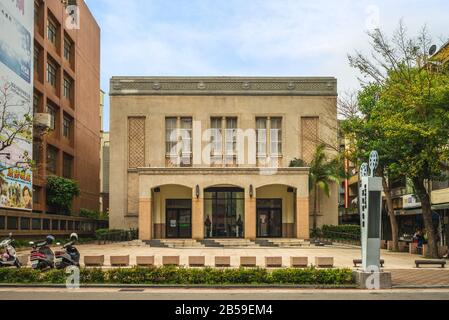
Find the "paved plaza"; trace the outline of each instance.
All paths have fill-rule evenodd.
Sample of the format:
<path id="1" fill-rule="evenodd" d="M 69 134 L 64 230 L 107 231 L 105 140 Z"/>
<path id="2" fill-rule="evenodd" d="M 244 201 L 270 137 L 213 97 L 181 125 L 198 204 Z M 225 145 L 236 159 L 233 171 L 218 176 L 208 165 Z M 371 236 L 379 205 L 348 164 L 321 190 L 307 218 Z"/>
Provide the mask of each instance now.
<path id="1" fill-rule="evenodd" d="M 120 244 L 92 245 L 81 245 L 77 246 L 82 256 L 81 263 L 85 255 L 105 255 L 104 267 L 110 267 L 110 256 L 117 255 L 130 255 L 130 265 L 136 265 L 136 256 L 154 256 L 156 266 L 162 265 L 162 256 L 180 256 L 180 265 L 188 265 L 188 256 L 205 256 L 206 266 L 214 266 L 214 256 L 231 256 L 231 267 L 238 267 L 240 256 L 256 256 L 257 265 L 265 268 L 265 257 L 282 257 L 284 267 L 290 267 L 290 256 L 308 257 L 309 264 L 313 264 L 316 257 L 334 257 L 335 268 L 346 268 L 355 269 L 353 265 L 353 259 L 360 259 L 361 255 L 360 248 L 354 246 L 336 245 L 324 247 L 307 246 L 299 248 L 265 248 L 259 247 L 237 248 L 161 248 L 145 246 L 134 246 L 127 243 Z M 416 270 L 414 260 L 423 258 L 418 255 L 411 255 L 407 253 L 399 253 L 382 250 L 381 258 L 385 260 L 385 271 L 392 271 L 393 287 L 426 286 L 449 286 L 449 269 L 426 267 Z M 26 250 L 20 253 L 27 253 Z"/>

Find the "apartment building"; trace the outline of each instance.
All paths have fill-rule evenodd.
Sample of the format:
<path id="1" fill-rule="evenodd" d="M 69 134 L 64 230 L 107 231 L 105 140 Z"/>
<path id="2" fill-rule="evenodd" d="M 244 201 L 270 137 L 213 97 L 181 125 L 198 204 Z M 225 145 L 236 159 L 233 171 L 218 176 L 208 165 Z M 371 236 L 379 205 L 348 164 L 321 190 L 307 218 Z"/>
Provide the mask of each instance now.
<path id="1" fill-rule="evenodd" d="M 76 231 L 80 233 L 92 233 L 95 228 L 96 222 L 76 216 L 81 208 L 99 210 L 99 180 L 100 164 L 98 156 L 100 152 L 100 124 L 98 94 L 100 90 L 100 29 L 84 1 L 34 0 L 34 83 L 33 110 L 35 123 L 44 124 L 49 130 L 44 132 L 40 126 L 35 128 L 33 140 L 33 159 L 36 163 L 36 169 L 33 173 L 33 213 L 26 211 L 2 209 L 0 217 L 0 234 L 12 232 L 17 236 L 43 235 L 50 232 L 56 235 L 61 235 Z M 79 184 L 81 191 L 80 196 L 74 200 L 73 206 L 74 216 L 65 216 L 46 203 L 46 179 L 50 174 L 76 180 Z M 66 10 L 66 5 L 77 5 L 76 17 L 80 19 L 74 23 Z"/>
<path id="2" fill-rule="evenodd" d="M 309 168 L 292 168 L 289 163 L 297 157 L 310 163 L 318 143 L 322 142 L 337 145 L 337 82 L 335 78 L 299 78 L 289 77 L 267 78 L 215 77 L 112 77 L 110 85 L 110 186 L 110 228 L 139 228 L 140 240 L 176 238 L 201 240 L 207 238 L 289 238 L 308 239 L 311 226 L 311 210 L 308 178 Z M 329 198 L 319 193 L 318 226 L 338 223 L 338 185 L 334 184 Z"/>

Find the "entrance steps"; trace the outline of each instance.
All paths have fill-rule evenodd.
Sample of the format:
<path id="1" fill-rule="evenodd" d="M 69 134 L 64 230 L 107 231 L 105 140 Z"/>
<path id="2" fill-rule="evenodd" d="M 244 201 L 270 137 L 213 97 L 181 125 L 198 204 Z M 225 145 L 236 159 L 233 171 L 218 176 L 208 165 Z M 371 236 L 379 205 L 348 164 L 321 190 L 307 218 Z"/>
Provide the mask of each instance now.
<path id="1" fill-rule="evenodd" d="M 222 248 L 231 247 L 235 247 L 239 248 L 244 247 L 258 247 L 259 245 L 252 241 L 247 239 L 206 239 L 200 242 L 207 247 L 218 247 Z"/>
<path id="2" fill-rule="evenodd" d="M 161 239 L 159 240 L 154 240 L 146 241 L 146 243 L 152 247 L 169 248 L 200 248 L 205 246 L 201 243 L 193 239 Z"/>
<path id="3" fill-rule="evenodd" d="M 300 239 L 292 239 L 276 238 L 272 238 L 270 239 L 257 239 L 256 242 L 259 246 L 266 247 L 306 247 L 310 246 L 310 242 Z"/>

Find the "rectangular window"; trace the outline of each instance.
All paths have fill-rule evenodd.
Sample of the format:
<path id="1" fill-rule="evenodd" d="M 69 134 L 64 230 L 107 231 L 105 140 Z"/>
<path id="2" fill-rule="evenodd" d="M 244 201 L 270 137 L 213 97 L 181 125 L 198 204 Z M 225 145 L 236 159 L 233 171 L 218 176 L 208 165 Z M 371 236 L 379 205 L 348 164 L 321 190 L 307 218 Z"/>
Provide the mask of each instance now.
<path id="1" fill-rule="evenodd" d="M 165 132 L 166 152 L 166 156 L 171 157 L 175 156 L 174 157 L 178 156 L 178 153 L 176 149 L 177 144 L 178 140 L 177 127 L 177 118 L 169 117 L 171 118 L 166 118 L 165 123 Z"/>
<path id="2" fill-rule="evenodd" d="M 64 41 L 64 58 L 68 61 L 70 62 L 71 60 L 72 42 L 69 39 L 65 38 Z"/>
<path id="3" fill-rule="evenodd" d="M 40 6 L 38 2 L 36 0 L 34 3 L 34 23 L 37 25 L 39 25 L 40 16 L 39 11 L 40 13 Z"/>
<path id="4" fill-rule="evenodd" d="M 41 219 L 33 218 L 32 221 L 32 230 L 41 230 Z"/>
<path id="5" fill-rule="evenodd" d="M 70 139 L 71 137 L 72 120 L 69 117 L 65 116 L 64 115 L 63 124 L 63 135 L 66 139 Z"/>
<path id="6" fill-rule="evenodd" d="M 72 81 L 69 79 L 65 77 L 64 80 L 63 90 L 63 94 L 66 99 L 70 100 L 72 95 L 71 93 L 72 89 Z"/>
<path id="7" fill-rule="evenodd" d="M 58 150 L 55 148 L 49 145 L 48 144 L 47 151 L 47 173 L 52 174 L 56 174 L 57 168 L 57 158 Z"/>
<path id="8" fill-rule="evenodd" d="M 270 139 L 271 156 L 281 156 L 282 154 L 282 118 L 271 118 Z"/>
<path id="9" fill-rule="evenodd" d="M 70 156 L 66 154 L 64 154 L 63 159 L 63 177 L 69 179 L 73 178 L 72 177 L 73 163 L 73 158 Z"/>
<path id="10" fill-rule="evenodd" d="M 256 121 L 256 127 L 257 133 L 256 131 L 257 137 L 257 156 L 260 157 L 266 157 L 267 155 L 267 118 L 257 118 Z"/>
<path id="11" fill-rule="evenodd" d="M 49 41 L 55 45 L 56 45 L 57 31 L 57 27 L 55 23 L 49 19 L 47 21 L 47 37 Z"/>
<path id="12" fill-rule="evenodd" d="M 33 100 L 33 112 L 34 114 L 38 113 L 39 106 L 40 102 L 40 98 L 39 95 L 35 94 L 34 93 Z"/>
<path id="13" fill-rule="evenodd" d="M 47 64 L 47 81 L 51 86 L 56 87 L 56 79 L 57 69 L 56 67 L 52 62 L 48 61 Z"/>
<path id="14" fill-rule="evenodd" d="M 19 220 L 18 222 L 18 217 L 7 217 L 7 229 L 10 230 L 18 230 L 19 224 L 18 226 Z"/>
<path id="15" fill-rule="evenodd" d="M 20 229 L 23 230 L 30 230 L 31 222 L 30 218 L 28 218 L 22 217 L 20 220 Z"/>
<path id="16" fill-rule="evenodd" d="M 56 108 L 52 106 L 47 104 L 47 108 L 46 112 L 50 115 L 50 128 L 51 130 L 55 130 L 56 126 Z"/>
<path id="17" fill-rule="evenodd" d="M 34 71 L 37 75 L 39 73 L 38 70 L 40 55 L 40 50 L 36 45 L 34 48 L 33 65 Z"/>
<path id="18" fill-rule="evenodd" d="M 43 227 L 42 229 L 46 231 L 50 230 L 50 219 L 43 219 Z"/>
<path id="19" fill-rule="evenodd" d="M 193 123 L 192 118 L 186 118 L 181 118 L 181 130 L 180 130 L 182 142 L 181 149 L 181 165 L 183 165 L 188 166 L 192 164 L 192 129 Z"/>
<path id="20" fill-rule="evenodd" d="M 5 216 L 0 216 L 0 230 L 4 230 L 5 228 Z"/>
<path id="21" fill-rule="evenodd" d="M 237 118 L 226 118 L 226 153 L 227 156 L 236 156 L 237 152 Z"/>
<path id="22" fill-rule="evenodd" d="M 59 220 L 52 220 L 52 230 L 59 230 Z"/>
<path id="23" fill-rule="evenodd" d="M 216 117 L 212 118 L 211 119 L 211 156 L 221 158 L 222 156 L 222 118 Z"/>

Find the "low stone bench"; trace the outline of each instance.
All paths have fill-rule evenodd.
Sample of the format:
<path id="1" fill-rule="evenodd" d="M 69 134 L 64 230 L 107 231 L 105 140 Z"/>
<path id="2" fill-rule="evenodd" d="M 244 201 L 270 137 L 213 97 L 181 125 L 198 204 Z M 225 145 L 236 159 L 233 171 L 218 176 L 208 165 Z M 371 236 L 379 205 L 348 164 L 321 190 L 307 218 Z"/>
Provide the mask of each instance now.
<path id="1" fill-rule="evenodd" d="M 136 265 L 139 266 L 147 266 L 145 267 L 153 266 L 155 265 L 154 260 L 154 256 L 137 256 L 136 259 Z"/>
<path id="2" fill-rule="evenodd" d="M 354 267 L 358 267 L 359 264 L 360 266 L 363 262 L 362 259 L 354 259 L 353 261 Z M 383 269 L 385 262 L 382 258 L 380 261 L 380 265 Z"/>
<path id="3" fill-rule="evenodd" d="M 216 256 L 215 259 L 215 266 L 218 267 L 230 267 L 231 265 L 230 261 L 230 257 L 228 256 Z"/>
<path id="4" fill-rule="evenodd" d="M 18 255 L 18 260 L 22 266 L 26 267 L 28 264 L 30 256 L 29 254 L 25 254 L 21 255 Z"/>
<path id="5" fill-rule="evenodd" d="M 308 257 L 290 257 L 291 267 L 296 268 L 307 268 L 308 266 Z"/>
<path id="6" fill-rule="evenodd" d="M 319 268 L 333 268 L 334 266 L 334 258 L 332 257 L 315 257 L 315 265 Z"/>
<path id="7" fill-rule="evenodd" d="M 250 256 L 242 256 L 244 257 L 240 257 L 240 266 L 243 267 L 256 267 L 256 257 Z"/>
<path id="8" fill-rule="evenodd" d="M 265 257 L 265 263 L 267 268 L 278 268 L 282 267 L 282 257 Z"/>
<path id="9" fill-rule="evenodd" d="M 126 255 L 122 256 L 110 256 L 110 262 L 111 266 L 129 266 L 130 258 L 130 256 L 129 255 Z"/>
<path id="10" fill-rule="evenodd" d="M 445 268 L 446 262 L 445 260 L 415 260 L 416 269 L 420 267 L 420 265 L 439 265 L 442 267 L 440 268 Z"/>
<path id="11" fill-rule="evenodd" d="M 95 256 L 84 256 L 84 265 L 87 266 L 103 266 L 104 264 L 104 255 L 97 255 Z"/>
<path id="12" fill-rule="evenodd" d="M 188 260 L 189 262 L 189 266 L 192 267 L 204 267 L 205 265 L 205 257 L 203 256 L 189 256 Z"/>
<path id="13" fill-rule="evenodd" d="M 180 262 L 180 257 L 178 256 L 163 256 L 162 259 L 162 265 L 167 266 L 179 266 Z"/>

